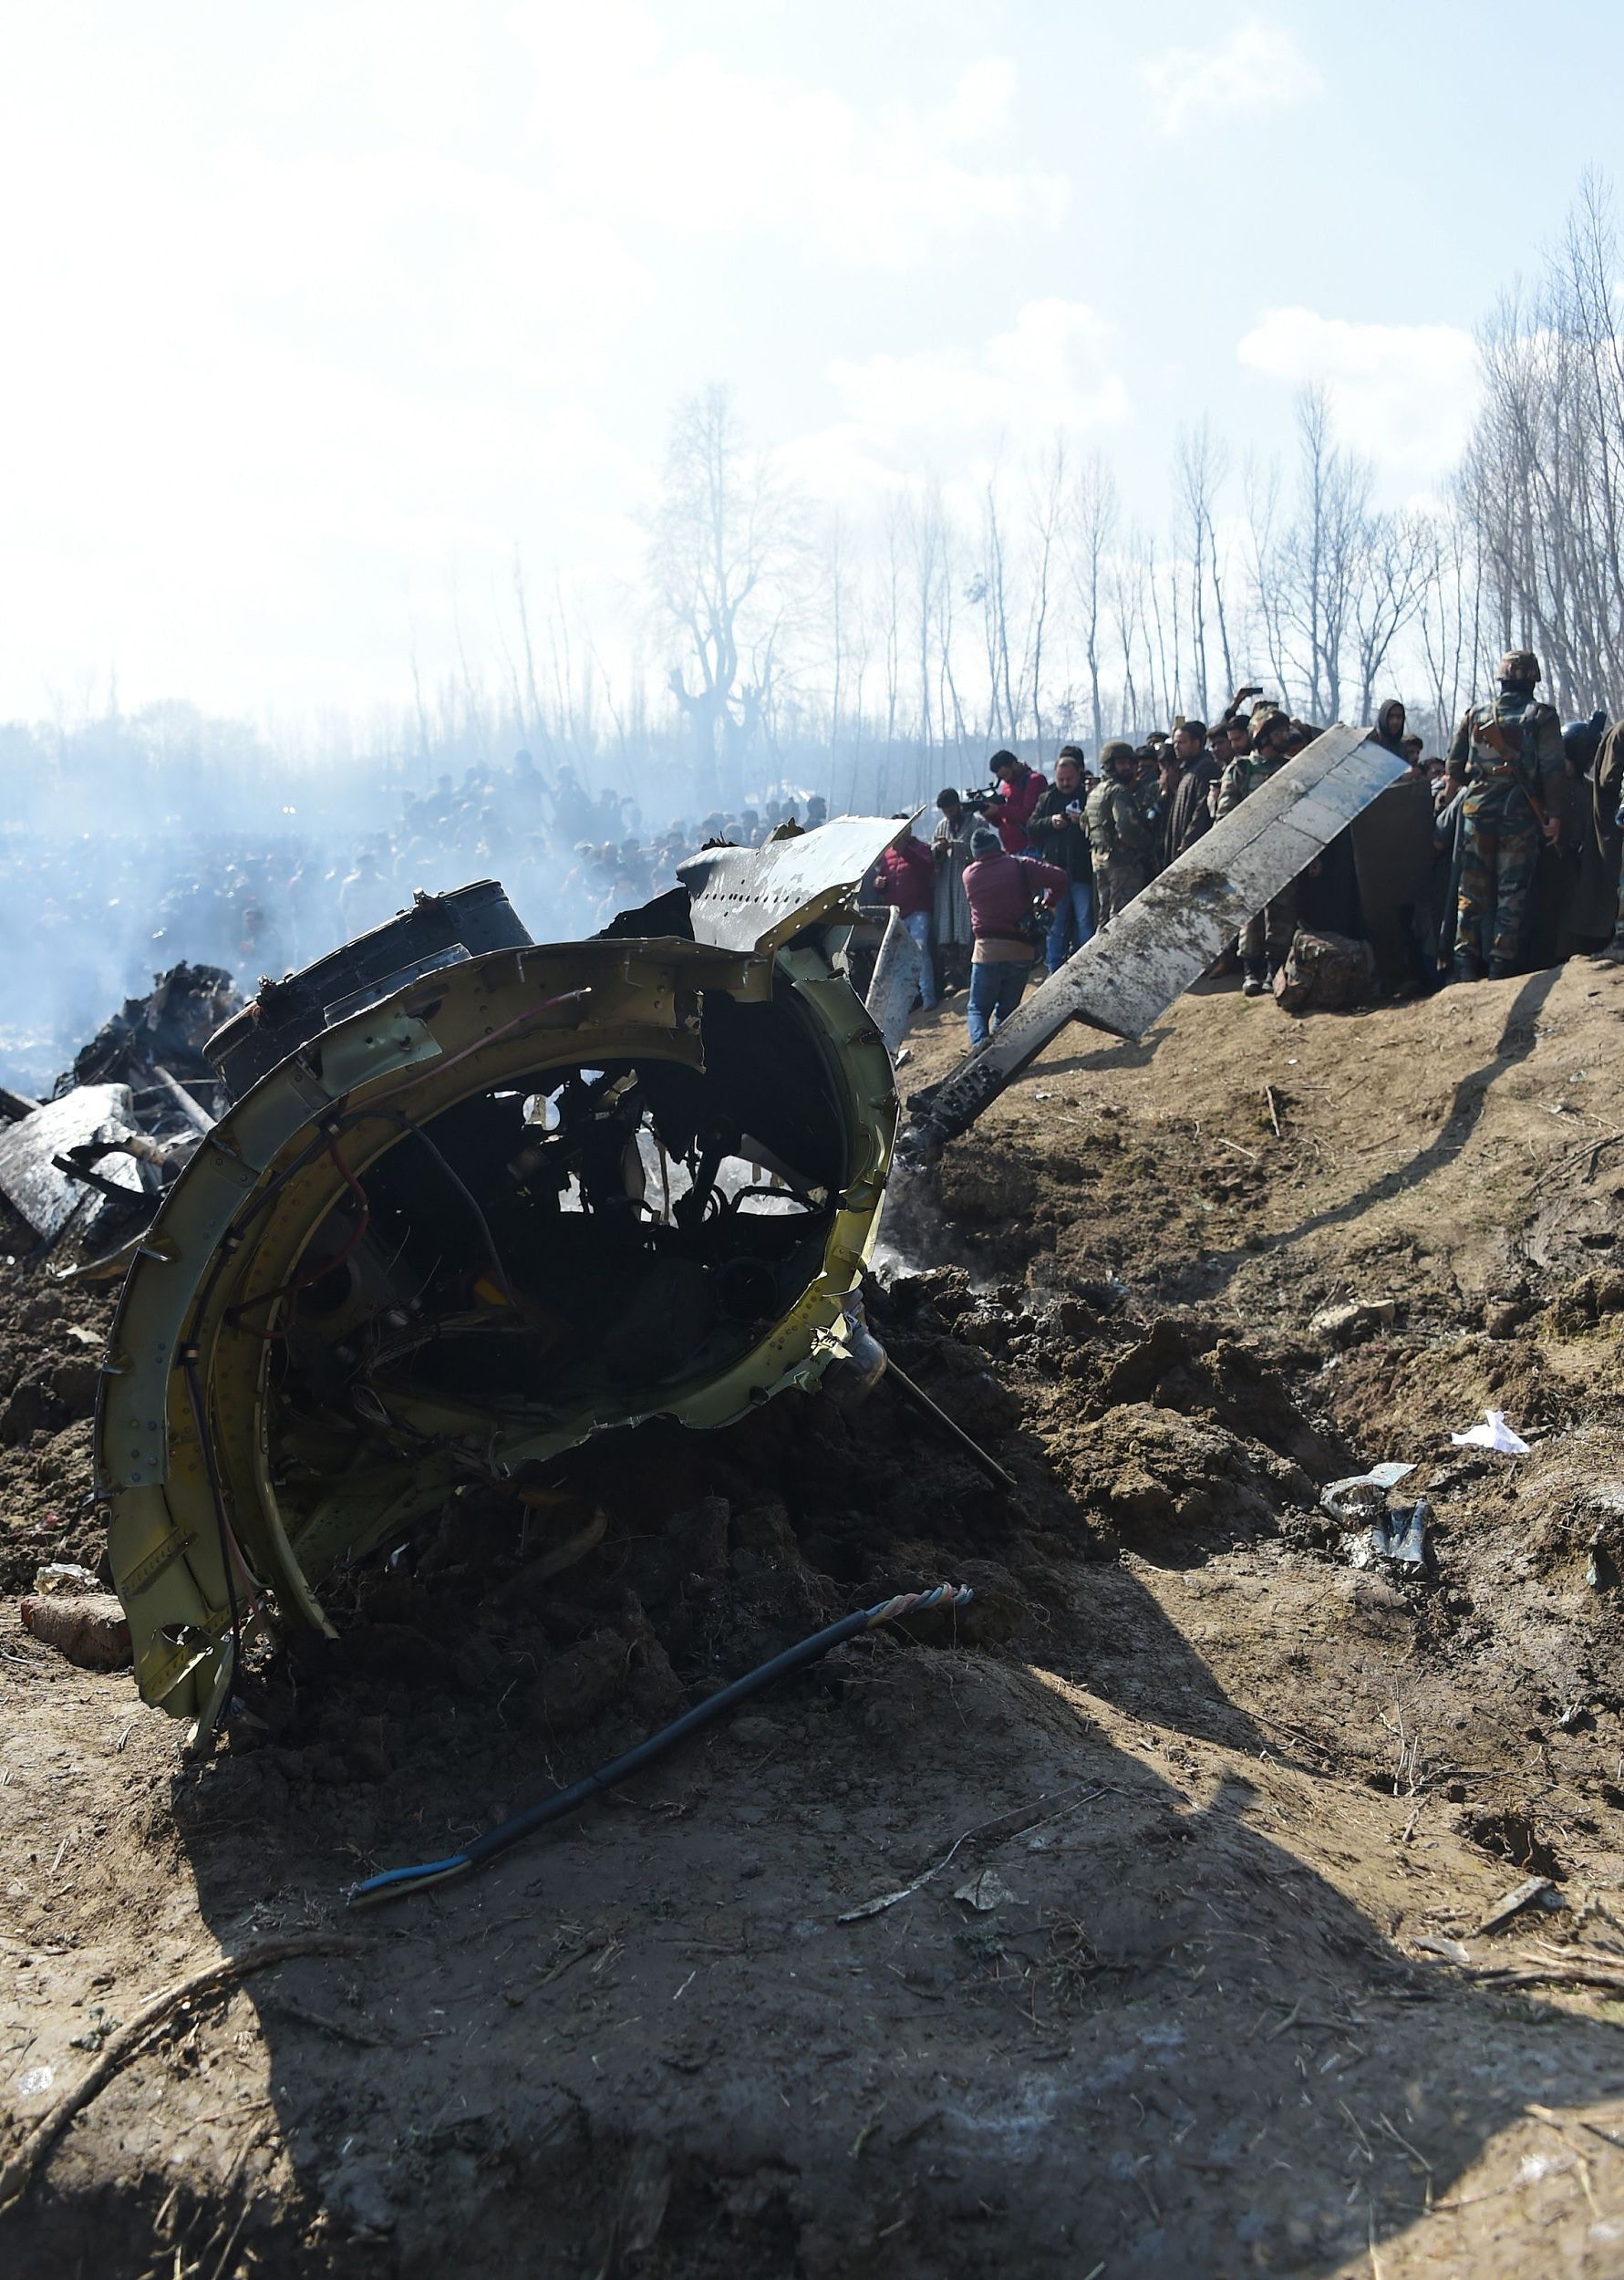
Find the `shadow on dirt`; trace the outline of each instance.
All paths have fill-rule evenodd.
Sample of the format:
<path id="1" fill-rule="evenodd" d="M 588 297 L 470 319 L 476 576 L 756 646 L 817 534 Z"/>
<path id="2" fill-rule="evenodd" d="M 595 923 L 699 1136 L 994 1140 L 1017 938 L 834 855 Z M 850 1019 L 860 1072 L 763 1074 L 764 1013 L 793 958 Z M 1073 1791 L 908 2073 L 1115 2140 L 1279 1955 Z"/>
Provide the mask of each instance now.
<path id="1" fill-rule="evenodd" d="M 1483 1067 L 1465 1075 L 1455 1086 L 1450 1109 L 1436 1135 L 1403 1165 L 1372 1181 L 1329 1209 L 1309 1215 L 1289 1229 L 1258 1229 L 1246 1245 L 1207 1252 L 1164 1288 L 1164 1297 L 1173 1301 L 1189 1296 L 1211 1297 L 1224 1288 L 1242 1265 L 1264 1253 L 1283 1251 L 1326 1228 L 1358 1221 L 1373 1204 L 1412 1190 L 1454 1161 L 1475 1131 L 1495 1079 L 1533 1054 L 1536 1042 L 1536 1020 L 1565 970 L 1558 966 L 1528 975 L 1513 1000 L 1493 1056 Z"/>
<path id="2" fill-rule="evenodd" d="M 228 1954 L 303 1926 L 358 1944 L 254 1975 L 229 2005 L 201 2005 L 108 2093 L 107 2125 L 150 2150 L 137 2177 L 98 2183 L 80 2150 L 47 2170 L 12 2226 L 31 2274 L 195 2272 L 427 2275 L 469 2262 L 546 2275 L 897 2275 L 1325 2273 L 1414 2223 L 1531 2099 L 1583 2105 L 1624 2083 L 1617 2032 L 1541 2004 L 1477 1995 L 1399 1954 L 1367 1915 L 1273 1833 L 1319 1805 L 1304 1769 L 1283 1763 L 1127 1570 L 1088 1562 L 1089 1524 L 1024 1435 L 980 1425 L 1022 1480 L 1011 1499 L 877 1397 L 855 1414 L 790 1397 L 717 1435 L 656 1431 L 595 1448 L 582 1478 L 611 1515 L 605 1541 L 541 1591 L 510 1515 L 461 1513 L 414 1549 L 411 1570 L 351 1577 L 344 1642 L 266 1674 L 254 1728 L 176 1784 L 172 1810 L 205 1922 Z M 437 1856 L 583 1771 L 834 1612 L 943 1573 L 969 1575 L 979 1598 L 963 1622 L 863 1639 L 481 1875 L 370 1913 L 347 1914 L 341 1890 L 374 1868 Z M 188 2116 L 241 2117 L 229 2158 L 206 2178 L 186 2162 Z"/>

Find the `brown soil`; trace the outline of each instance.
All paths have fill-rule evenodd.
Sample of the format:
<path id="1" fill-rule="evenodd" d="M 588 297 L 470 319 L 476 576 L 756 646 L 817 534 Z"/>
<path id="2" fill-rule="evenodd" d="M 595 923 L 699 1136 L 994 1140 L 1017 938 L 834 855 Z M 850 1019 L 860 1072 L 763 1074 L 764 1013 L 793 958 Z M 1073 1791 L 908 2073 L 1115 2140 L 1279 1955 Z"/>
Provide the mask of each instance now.
<path id="1" fill-rule="evenodd" d="M 1578 965 L 1421 1004 L 1296 1022 L 1230 991 L 1193 996 L 1140 1048 L 1072 1032 L 892 1216 L 871 1318 L 894 1356 L 1018 1477 L 1009 1495 L 886 1384 L 860 1409 L 791 1395 L 718 1436 L 648 1431 L 585 1452 L 568 1485 L 609 1517 L 598 1548 L 549 1576 L 550 1538 L 579 1521 L 465 1508 L 332 1592 L 339 1644 L 258 1661 L 247 1715 L 199 1767 L 121 1675 L 74 1669 L 9 1619 L 0 1747 L 0 2164 L 154 1993 L 291 1933 L 348 1943 L 259 1970 L 177 2012 L 119 2065 L 0 2221 L 0 2254 L 32 2275 L 438 2274 L 450 2262 L 562 2276 L 1060 2275 L 1613 2275 L 1624 2268 L 1623 1411 L 1621 1405 L 1624 973 Z M 0 1548 L 14 1598 L 44 1557 L 97 1562 L 81 1364 L 107 1307 L 16 1271 L 0 1293 Z M 342 1889 L 374 1868 L 434 1857 L 582 1773 L 835 1613 L 947 1575 L 977 1585 L 971 1609 L 850 1645 L 471 1880 L 348 1916 Z M 1355 1569 L 1317 1497 L 1328 1479 L 1395 1456 L 1433 1502 L 1434 1574 Z M 1490 1405 L 1534 1445 L 1517 1460 L 1450 1446 Z M 908 1080 L 946 1068 L 962 1031 L 951 1009 L 918 1028 Z M 1497 1931 L 1477 1928 L 1531 1874 L 1554 1889 Z"/>

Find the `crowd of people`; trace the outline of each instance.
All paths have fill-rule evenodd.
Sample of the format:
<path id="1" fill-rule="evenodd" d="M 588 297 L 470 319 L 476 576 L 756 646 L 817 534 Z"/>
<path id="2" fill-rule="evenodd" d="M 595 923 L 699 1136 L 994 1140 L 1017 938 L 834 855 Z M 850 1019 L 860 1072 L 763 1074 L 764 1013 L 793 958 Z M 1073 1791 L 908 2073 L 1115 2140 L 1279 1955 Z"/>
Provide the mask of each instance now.
<path id="1" fill-rule="evenodd" d="M 582 938 L 674 886 L 682 862 L 717 840 L 757 847 L 774 836 L 819 827 L 828 811 L 819 794 L 667 821 L 650 818 L 635 793 L 586 788 L 567 762 L 545 772 L 522 751 L 506 766 L 475 766 L 403 798 L 392 824 L 344 837 L 326 830 L 252 841 L 240 832 L 158 832 L 150 839 L 0 842 L 0 973 L 22 1015 L 0 1023 L 0 1077 L 38 1083 L 49 1057 L 92 1032 L 108 1010 L 180 957 L 228 969 L 248 990 L 388 918 L 419 889 L 496 876 L 538 938 Z M 1050 775 L 1007 750 L 994 753 L 987 785 L 940 792 L 928 841 L 907 833 L 881 862 L 868 892 L 897 911 L 919 948 L 924 1006 L 962 990 L 973 1044 L 1008 1016 L 1033 975 L 1057 967 L 1319 733 L 1257 688 L 1243 688 L 1218 719 L 1102 742 L 1093 767 L 1079 743 L 1061 745 Z M 1398 700 L 1381 706 L 1374 735 L 1431 788 L 1409 805 L 1425 815 L 1433 868 L 1424 908 L 1411 914 L 1413 987 L 1499 973 L 1609 941 L 1619 915 L 1619 799 L 1624 788 L 1624 723 L 1568 722 L 1536 700 L 1538 659 L 1517 651 L 1502 659 L 1498 696 L 1467 713 L 1447 753 L 1427 757 Z M 1361 928 L 1358 897 L 1314 876 L 1297 881 L 1249 923 L 1235 948 L 1245 990 L 1266 991 L 1300 923 Z"/>
<path id="2" fill-rule="evenodd" d="M 969 1042 L 978 1045 L 1015 1007 L 1033 974 L 1053 970 L 1321 732 L 1249 685 L 1214 725 L 1190 719 L 1141 741 L 1106 740 L 1094 772 L 1078 743 L 1060 747 L 1051 780 L 1008 750 L 993 754 L 993 784 L 978 791 L 942 790 L 929 846 L 910 835 L 881 859 L 873 892 L 896 910 L 921 949 L 923 1005 L 964 989 Z M 1431 858 L 1429 876 L 1403 910 L 1405 959 L 1396 987 L 1431 990 L 1451 979 L 1501 978 L 1531 962 L 1542 889 L 1550 955 L 1585 947 L 1624 956 L 1619 891 L 1624 731 L 1606 731 L 1604 714 L 1564 726 L 1535 696 L 1541 671 L 1533 653 L 1516 650 L 1500 660 L 1498 697 L 1465 714 L 1446 755 L 1427 755 L 1396 698 L 1380 707 L 1373 740 L 1402 762 L 1415 788 L 1397 817 Z M 1233 948 L 1246 995 L 1268 991 L 1289 955 L 1300 923 L 1362 927 L 1358 878 L 1327 879 L 1318 861 L 1249 920 Z"/>

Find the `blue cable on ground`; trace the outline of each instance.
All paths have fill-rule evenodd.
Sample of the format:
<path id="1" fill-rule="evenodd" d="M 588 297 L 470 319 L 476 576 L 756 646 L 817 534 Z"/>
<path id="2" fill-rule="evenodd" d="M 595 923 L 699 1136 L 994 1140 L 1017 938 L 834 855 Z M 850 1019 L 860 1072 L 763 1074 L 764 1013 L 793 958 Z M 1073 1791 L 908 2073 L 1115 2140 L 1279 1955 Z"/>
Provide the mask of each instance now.
<path id="1" fill-rule="evenodd" d="M 836 1621 L 710 1696 L 610 1764 L 480 1836 L 462 1851 L 440 1860 L 384 1871 L 348 1887 L 347 1900 L 351 1907 L 368 1906 L 467 1874 L 535 1831 L 615 1785 L 733 1706 L 789 1673 L 815 1661 L 849 1638 L 895 1620 L 939 1606 L 962 1606 L 973 1597 L 971 1587 L 943 1584 L 921 1592 L 904 1593 Z"/>

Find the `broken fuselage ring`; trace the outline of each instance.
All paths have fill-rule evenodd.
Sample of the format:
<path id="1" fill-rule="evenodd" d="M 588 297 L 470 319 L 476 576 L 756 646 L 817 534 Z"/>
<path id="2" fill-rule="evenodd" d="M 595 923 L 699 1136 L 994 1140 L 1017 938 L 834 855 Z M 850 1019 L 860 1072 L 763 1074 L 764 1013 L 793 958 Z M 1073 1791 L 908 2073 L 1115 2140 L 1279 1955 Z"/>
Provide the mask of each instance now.
<path id="1" fill-rule="evenodd" d="M 164 1201 L 119 1299 L 96 1423 L 96 1472 L 144 1698 L 193 1721 L 216 1715 L 230 1681 L 233 1633 L 245 1620 L 331 1629 L 316 1592 L 332 1569 L 437 1511 L 467 1485 L 533 1479 L 533 1467 L 599 1431 L 664 1415 L 698 1428 L 724 1425 L 785 1387 L 812 1387 L 840 1350 L 846 1301 L 866 1266 L 895 1131 L 893 1073 L 882 1042 L 814 928 L 770 955 L 661 938 L 503 948 L 429 973 L 321 1033 L 259 1080 L 214 1127 Z"/>

